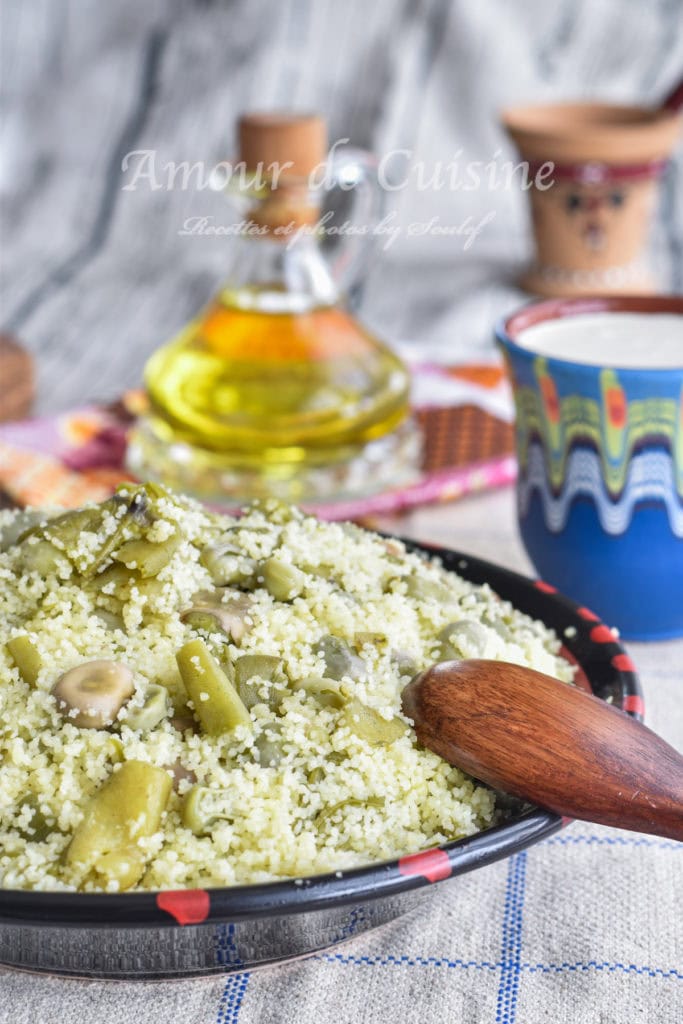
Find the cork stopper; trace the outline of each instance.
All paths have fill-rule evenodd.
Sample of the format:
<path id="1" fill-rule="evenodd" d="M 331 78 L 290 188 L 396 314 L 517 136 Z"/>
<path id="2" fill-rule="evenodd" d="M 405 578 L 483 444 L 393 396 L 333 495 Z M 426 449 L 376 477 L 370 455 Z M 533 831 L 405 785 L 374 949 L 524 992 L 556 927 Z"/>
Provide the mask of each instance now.
<path id="1" fill-rule="evenodd" d="M 282 113 L 247 113 L 240 118 L 238 127 L 239 143 L 239 159 L 252 171 L 260 165 L 265 177 L 272 173 L 271 165 L 288 166 L 280 173 L 280 180 L 308 177 L 314 169 L 324 161 L 327 153 L 327 135 L 325 121 L 319 116 L 312 114 Z"/>

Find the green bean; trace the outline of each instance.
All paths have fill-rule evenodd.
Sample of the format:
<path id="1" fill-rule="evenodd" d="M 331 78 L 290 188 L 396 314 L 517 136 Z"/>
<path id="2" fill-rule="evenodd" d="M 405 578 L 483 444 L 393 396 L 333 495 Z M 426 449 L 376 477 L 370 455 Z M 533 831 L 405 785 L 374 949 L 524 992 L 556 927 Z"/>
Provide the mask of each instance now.
<path id="1" fill-rule="evenodd" d="M 134 731 L 147 732 L 153 729 L 168 716 L 168 691 L 164 686 L 157 684 L 152 684 L 148 687 L 143 706 L 129 709 L 123 723 Z"/>
<path id="2" fill-rule="evenodd" d="M 300 595 L 304 587 L 306 580 L 306 575 L 293 565 L 276 556 L 272 556 L 263 562 L 259 568 L 259 573 L 263 578 L 264 585 L 270 595 L 277 601 L 288 602 Z"/>
<path id="3" fill-rule="evenodd" d="M 314 646 L 313 651 L 317 654 L 322 654 L 325 662 L 326 676 L 335 680 L 341 680 L 345 675 L 355 679 L 366 675 L 366 668 L 363 659 L 353 652 L 347 643 L 340 638 L 332 635 L 324 635 Z"/>
<path id="4" fill-rule="evenodd" d="M 144 762 L 132 760 L 124 763 L 92 797 L 66 851 L 65 862 L 81 876 L 81 883 L 90 877 L 103 888 L 114 881 L 121 891 L 135 884 L 143 875 L 147 858 L 139 844 L 139 839 L 153 835 L 158 830 L 172 787 L 172 782 L 168 772 Z"/>
<path id="5" fill-rule="evenodd" d="M 7 642 L 6 647 L 18 670 L 23 681 L 30 686 L 35 686 L 37 682 L 42 666 L 41 657 L 35 644 L 28 634 L 22 634 L 11 639 Z"/>
<path id="6" fill-rule="evenodd" d="M 148 525 L 150 521 L 148 517 L 148 503 L 143 491 L 140 495 L 135 495 L 129 504 L 124 514 L 117 516 L 116 502 L 121 500 L 115 497 L 101 507 L 104 512 L 108 511 L 117 517 L 117 522 L 113 531 L 106 536 L 88 565 L 82 570 L 82 574 L 87 578 L 95 574 L 112 556 L 122 543 L 126 532 L 132 531 L 137 533 L 143 525 Z"/>
<path id="7" fill-rule="evenodd" d="M 343 713 L 345 723 L 353 734 L 372 745 L 382 744 L 389 745 L 408 733 L 408 725 L 397 717 L 387 720 L 376 710 L 365 705 L 356 699 L 352 699 L 346 706 Z"/>
<path id="8" fill-rule="evenodd" d="M 113 556 L 116 561 L 124 564 L 127 568 L 136 570 L 143 578 L 154 577 L 169 564 L 181 542 L 180 536 L 176 535 L 156 544 L 143 539 L 133 539 L 123 544 Z"/>
<path id="9" fill-rule="evenodd" d="M 22 545 L 31 538 L 50 543 L 67 557 L 80 573 L 87 574 L 94 572 L 97 566 L 103 563 L 114 548 L 120 542 L 125 521 L 125 515 L 118 519 L 123 499 L 119 497 L 114 497 L 97 506 L 69 511 L 38 525 L 34 525 L 18 539 Z M 103 542 L 94 554 L 90 551 L 78 553 L 82 533 L 100 533 L 108 512 L 117 517 L 118 522 L 114 530 Z"/>
<path id="10" fill-rule="evenodd" d="M 52 519 L 43 527 L 39 527 L 35 533 L 53 542 L 68 554 L 70 549 L 74 549 L 78 545 L 82 532 L 96 532 L 102 522 L 102 512 L 98 506 L 69 511 Z"/>
<path id="11" fill-rule="evenodd" d="M 220 820 L 231 821 L 233 817 L 232 813 L 226 806 L 220 807 L 221 798 L 225 799 L 222 793 L 201 785 L 194 785 L 185 796 L 181 808 L 181 819 L 184 826 L 188 828 L 197 836 L 210 835 L 213 828 Z"/>
<path id="12" fill-rule="evenodd" d="M 293 689 L 303 691 L 308 695 L 314 698 L 320 706 L 341 709 L 345 703 L 338 681 L 330 678 L 311 676 L 292 683 Z"/>
<path id="13" fill-rule="evenodd" d="M 284 678 L 283 668 L 281 659 L 274 656 L 255 654 L 241 656 L 235 663 L 234 667 L 236 688 L 242 701 L 247 708 L 251 708 L 257 704 L 265 702 L 259 693 L 260 685 L 255 680 L 270 682 L 277 680 L 282 682 Z"/>
<path id="14" fill-rule="evenodd" d="M 60 574 L 63 571 L 71 569 L 70 564 L 64 553 L 48 540 L 32 538 L 21 544 L 20 565 L 25 573 L 36 572 L 42 577 Z"/>
<path id="15" fill-rule="evenodd" d="M 241 725 L 252 727 L 250 714 L 229 679 L 211 654 L 204 641 L 197 639 L 188 642 L 178 651 L 176 657 L 182 680 L 189 696 L 193 702 L 195 714 L 201 725 L 204 732 L 209 735 L 220 735 Z"/>

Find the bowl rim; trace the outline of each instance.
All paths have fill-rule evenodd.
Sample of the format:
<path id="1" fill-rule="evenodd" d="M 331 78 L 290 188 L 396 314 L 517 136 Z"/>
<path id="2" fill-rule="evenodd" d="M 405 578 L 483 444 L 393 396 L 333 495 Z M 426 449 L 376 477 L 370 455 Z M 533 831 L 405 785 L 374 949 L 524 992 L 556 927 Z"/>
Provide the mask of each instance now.
<path id="1" fill-rule="evenodd" d="M 551 321 L 586 314 L 632 312 L 649 314 L 672 313 L 683 315 L 683 294 L 677 295 L 621 295 L 607 296 L 598 295 L 567 298 L 552 298 L 539 301 L 533 300 L 519 307 L 509 314 L 498 319 L 494 328 L 495 338 L 502 348 L 517 356 L 532 360 L 539 358 L 545 359 L 549 366 L 570 369 L 574 372 L 597 376 L 603 368 L 615 369 L 625 380 L 645 377 L 649 380 L 655 381 L 683 374 L 683 366 L 661 367 L 624 367 L 615 362 L 607 361 L 591 364 L 555 356 L 528 348 L 519 343 L 519 334 L 526 329 Z"/>
<path id="2" fill-rule="evenodd" d="M 334 873 L 232 887 L 112 894 L 0 889 L 0 921 L 3 925 L 104 928 L 154 928 L 226 922 L 301 913 L 391 896 L 458 875 L 512 855 L 552 835 L 569 822 L 554 813 L 534 806 L 516 817 L 474 835 L 410 855 Z M 403 539 L 408 550 L 442 559 L 443 566 L 475 584 L 488 584 L 499 597 L 554 629 L 562 643 L 562 654 L 577 666 L 581 684 L 636 719 L 643 720 L 643 695 L 634 665 L 615 635 L 591 610 L 577 605 L 550 585 L 473 556 L 439 546 Z"/>

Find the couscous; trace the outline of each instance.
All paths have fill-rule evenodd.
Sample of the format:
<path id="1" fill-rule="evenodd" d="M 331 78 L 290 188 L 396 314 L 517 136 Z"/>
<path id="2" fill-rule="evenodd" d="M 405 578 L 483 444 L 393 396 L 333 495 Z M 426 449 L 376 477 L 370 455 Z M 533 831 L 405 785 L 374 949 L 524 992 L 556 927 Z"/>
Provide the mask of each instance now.
<path id="1" fill-rule="evenodd" d="M 0 512 L 0 887 L 25 889 L 99 891 L 220 886 L 302 876 L 388 859 L 476 832 L 496 820 L 495 795 L 418 744 L 410 722 L 401 712 L 401 691 L 415 673 L 444 658 L 484 657 L 517 662 L 570 681 L 571 671 L 552 632 L 501 601 L 486 587 L 477 587 L 392 541 L 349 524 L 325 524 L 292 508 L 268 502 L 249 508 L 240 519 L 213 514 L 154 485 L 128 486 L 107 502 L 68 513 Z"/>

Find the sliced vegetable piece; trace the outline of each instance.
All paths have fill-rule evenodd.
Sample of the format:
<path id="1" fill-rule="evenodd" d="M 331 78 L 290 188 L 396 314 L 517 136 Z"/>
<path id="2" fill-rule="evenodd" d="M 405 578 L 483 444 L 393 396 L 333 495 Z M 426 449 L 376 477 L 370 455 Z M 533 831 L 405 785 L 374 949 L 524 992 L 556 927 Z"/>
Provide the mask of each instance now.
<path id="1" fill-rule="evenodd" d="M 372 745 L 387 745 L 393 743 L 409 731 L 407 724 L 397 717 L 387 720 L 378 711 L 363 704 L 355 698 L 347 703 L 343 712 L 344 722 L 353 734 Z"/>
<path id="2" fill-rule="evenodd" d="M 283 754 L 281 736 L 280 737 L 281 725 L 277 722 L 272 722 L 267 724 L 264 729 L 255 740 L 254 745 L 259 755 L 259 762 L 262 767 L 277 767 L 281 762 Z"/>
<path id="3" fill-rule="evenodd" d="M 164 686 L 157 684 L 152 684 L 148 687 L 142 707 L 129 709 L 123 722 L 123 724 L 136 731 L 147 732 L 153 729 L 168 716 L 169 711 L 168 692 Z"/>
<path id="4" fill-rule="evenodd" d="M 92 880 L 103 888 L 114 881 L 120 890 L 128 889 L 143 876 L 147 858 L 139 843 L 140 838 L 151 836 L 158 830 L 172 787 L 172 781 L 167 771 L 144 762 L 132 760 L 121 765 L 94 795 L 86 809 L 83 820 L 76 829 L 65 854 L 65 863 L 81 875 L 81 883 Z"/>
<path id="5" fill-rule="evenodd" d="M 247 595 L 237 593 L 226 603 L 222 601 L 222 594 L 218 592 L 212 593 L 201 592 L 193 597 L 193 605 L 180 613 L 180 620 L 194 628 L 203 630 L 209 633 L 222 632 L 238 645 L 252 626 L 249 613 L 253 605 L 253 599 Z"/>
<path id="6" fill-rule="evenodd" d="M 31 538 L 21 544 L 20 564 L 22 569 L 25 573 L 36 572 L 42 577 L 59 574 L 64 571 L 71 571 L 71 565 L 66 555 L 48 540 Z"/>
<path id="7" fill-rule="evenodd" d="M 408 596 L 421 601 L 436 601 L 442 604 L 449 604 L 454 602 L 455 596 L 452 589 L 445 581 L 416 575 L 408 578 L 406 584 L 406 592 Z"/>
<path id="8" fill-rule="evenodd" d="M 264 561 L 259 568 L 259 576 L 263 576 L 263 583 L 269 594 L 277 601 L 288 602 L 300 595 L 304 587 L 306 580 L 305 574 L 295 566 L 279 557 L 273 556 Z"/>
<path id="9" fill-rule="evenodd" d="M 181 819 L 184 825 L 196 835 L 210 835 L 214 826 L 221 820 L 231 821 L 233 816 L 231 808 L 221 791 L 213 790 L 208 787 L 196 784 L 185 796 L 181 810 Z"/>
<path id="10" fill-rule="evenodd" d="M 257 654 L 241 656 L 234 664 L 235 684 L 241 699 L 247 708 L 251 708 L 257 704 L 265 702 L 259 693 L 259 681 L 273 682 L 275 681 L 284 682 L 283 664 L 280 658 L 273 656 Z"/>
<path id="11" fill-rule="evenodd" d="M 42 666 L 41 658 L 35 643 L 28 634 L 22 634 L 7 641 L 6 647 L 18 670 L 23 681 L 30 686 L 35 686 L 37 682 Z"/>
<path id="12" fill-rule="evenodd" d="M 127 589 L 130 583 L 138 578 L 135 572 L 118 563 L 113 563 L 92 578 L 89 585 L 94 587 L 108 596 L 114 596 L 121 600 L 127 599 L 128 593 Z"/>
<path id="13" fill-rule="evenodd" d="M 486 628 L 476 621 L 463 619 L 446 625 L 438 634 L 441 644 L 440 656 L 442 660 L 457 660 L 463 657 L 477 658 L 484 657 L 488 641 L 488 636 Z"/>
<path id="14" fill-rule="evenodd" d="M 391 654 L 391 660 L 396 667 L 399 676 L 407 676 L 414 677 L 418 671 L 418 667 L 414 658 L 409 652 L 398 649 L 394 649 Z"/>
<path id="15" fill-rule="evenodd" d="M 213 656 L 202 639 L 197 639 L 188 642 L 178 651 L 176 657 L 181 677 L 188 694 L 194 705 L 194 711 L 204 732 L 209 735 L 220 735 L 242 725 L 252 728 L 252 722 L 248 711 L 230 680 Z"/>
<path id="16" fill-rule="evenodd" d="M 340 709 L 346 704 L 338 681 L 330 678 L 315 676 L 309 676 L 297 681 L 292 684 L 292 689 L 301 690 L 315 699 L 320 706 Z"/>
<path id="17" fill-rule="evenodd" d="M 256 561 L 243 555 L 234 543 L 227 541 L 210 545 L 203 549 L 199 561 L 208 570 L 214 583 L 219 586 L 231 585 L 247 589 L 253 589 L 256 585 L 257 565 Z"/>
<path id="18" fill-rule="evenodd" d="M 315 645 L 313 649 L 315 654 L 322 654 L 326 668 L 326 676 L 335 680 L 341 680 L 345 675 L 355 679 L 362 677 L 367 673 L 365 663 L 361 657 L 353 652 L 348 644 L 342 639 L 333 635 L 324 635 Z"/>
<path id="19" fill-rule="evenodd" d="M 116 561 L 124 564 L 127 568 L 136 570 L 143 578 L 155 577 L 168 565 L 181 542 L 181 537 L 177 534 L 161 542 L 155 543 L 142 539 L 135 539 L 125 542 L 113 556 Z"/>

